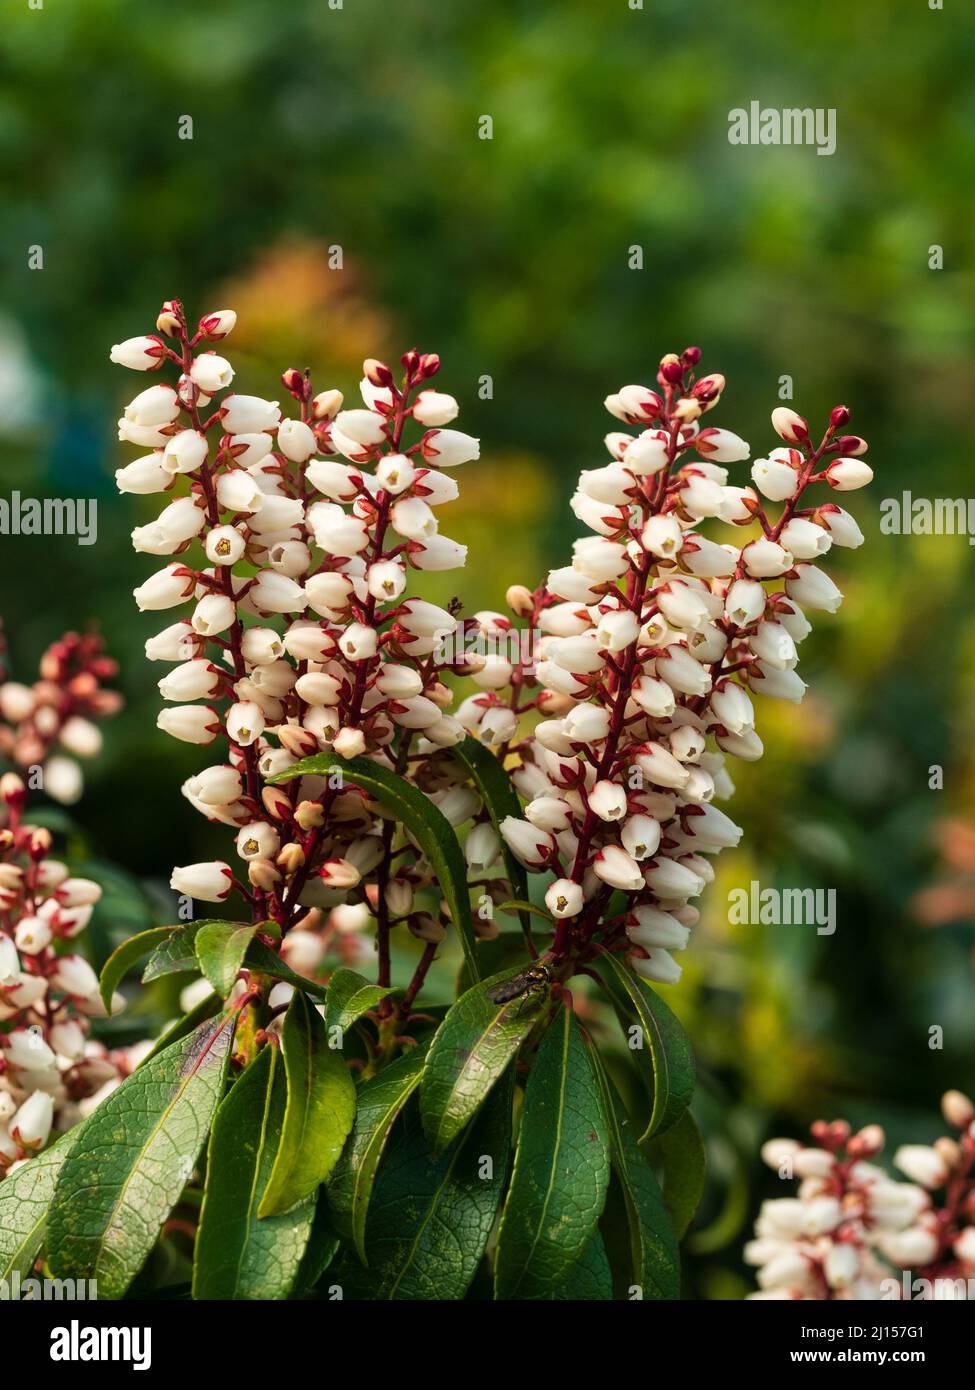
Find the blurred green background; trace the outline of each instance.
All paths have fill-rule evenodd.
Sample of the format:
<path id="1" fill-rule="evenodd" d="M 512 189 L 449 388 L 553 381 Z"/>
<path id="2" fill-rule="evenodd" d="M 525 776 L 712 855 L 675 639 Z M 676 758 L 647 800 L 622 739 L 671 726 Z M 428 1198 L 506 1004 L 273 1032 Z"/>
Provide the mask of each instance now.
<path id="1" fill-rule="evenodd" d="M 111 731 L 74 818 L 85 827 L 84 850 L 122 869 L 99 917 L 105 943 L 163 908 L 169 865 L 213 855 L 224 842 L 183 803 L 178 786 L 200 759 L 155 731 L 157 669 L 143 661 L 142 642 L 163 623 L 136 613 L 129 593 L 152 566 L 129 550 L 128 531 L 150 513 L 152 499 L 117 498 L 111 473 L 134 452 L 116 444 L 114 419 L 144 380 L 108 364 L 111 343 L 151 329 L 163 298 L 182 296 L 191 314 L 234 306 L 241 322 L 228 347 L 240 388 L 275 397 L 282 368 L 311 366 L 317 385 L 354 390 L 363 356 L 394 357 L 411 344 L 443 355 L 442 384 L 462 401 L 461 426 L 483 437 L 481 463 L 467 467 L 444 529 L 472 547 L 463 585 L 469 608 L 502 606 L 505 587 L 561 562 L 577 529 L 567 502 L 578 469 L 602 461 L 603 396 L 628 381 L 651 382 L 660 353 L 696 342 L 730 384 L 715 419 L 767 452 L 781 375 L 794 379 L 794 405 L 816 421 L 843 400 L 870 441 L 876 483 L 852 500 L 868 545 L 829 558 L 848 600 L 803 647 L 804 705 L 761 708 L 767 758 L 740 771 L 734 816 L 746 829 L 742 850 L 723 857 L 673 1001 L 695 1038 L 703 1078 L 696 1108 L 712 1149 L 712 1185 L 690 1249 L 688 1292 L 738 1298 L 749 1279 L 738 1259 L 744 1224 L 774 1185 L 754 1157 L 761 1138 L 834 1115 L 885 1122 L 893 1139 L 934 1137 L 940 1090 L 975 1086 L 972 911 L 975 904 L 972 553 L 965 537 L 880 535 L 882 497 L 966 497 L 973 450 L 972 224 L 969 194 L 975 172 L 974 16 L 952 0 L 939 12 L 920 0 L 689 2 L 685 0 L 494 0 L 344 0 L 233 0 L 44 0 L 5 0 L 0 68 L 0 237 L 3 247 L 0 370 L 3 494 L 98 496 L 99 543 L 3 537 L 0 600 L 15 678 L 31 680 L 39 653 L 60 630 L 98 620 L 121 667 L 127 710 Z M 764 886 L 836 888 L 839 929 L 729 927 L 727 891 L 755 879 Z M 727 112 L 750 104 L 836 108 L 837 149 L 730 146 Z M 929 790 L 930 766 L 944 767 L 944 790 Z M 29 247 L 43 247 L 43 269 L 28 270 Z M 943 246 L 944 269 L 929 269 L 930 247 Z M 629 269 L 631 247 L 642 247 L 643 270 Z M 430 598 L 453 593 L 433 576 Z"/>

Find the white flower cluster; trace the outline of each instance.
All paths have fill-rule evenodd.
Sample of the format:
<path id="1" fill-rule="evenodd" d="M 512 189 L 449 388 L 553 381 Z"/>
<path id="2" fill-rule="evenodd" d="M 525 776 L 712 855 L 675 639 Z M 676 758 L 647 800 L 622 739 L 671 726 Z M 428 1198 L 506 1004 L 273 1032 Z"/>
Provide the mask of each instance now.
<path id="1" fill-rule="evenodd" d="M 733 794 L 727 758 L 758 759 L 764 748 L 755 727 L 754 694 L 799 702 L 806 688 L 797 672 L 798 646 L 811 629 L 805 609 L 837 610 L 841 593 L 817 563 L 833 544 L 856 547 L 864 539 L 853 518 L 834 504 L 807 505 L 806 488 L 820 480 L 842 492 L 870 482 L 863 439 L 841 433 L 851 412 L 838 406 L 818 447 L 811 442 L 807 423 L 791 409 L 776 408 L 771 423 L 784 444 L 752 466 L 753 487 L 732 483 L 728 467 L 748 458 L 750 448 L 737 434 L 702 423 L 724 391 L 722 375 L 695 376 L 700 352 L 690 349 L 661 361 L 657 390 L 631 384 L 606 400 L 610 414 L 641 431 L 608 434 L 609 464 L 581 474 L 571 508 L 593 533 L 575 542 L 572 564 L 552 571 L 539 591 L 516 586 L 507 595 L 514 613 L 542 633 L 534 666 L 498 655 L 475 678 L 483 692 L 466 700 L 457 713 L 468 729 L 507 752 L 519 716 L 532 708 L 543 716 L 523 745 L 514 779 L 526 802 L 523 818 L 508 817 L 502 833 L 513 853 L 530 869 L 556 875 L 544 899 L 559 925 L 553 954 L 582 959 L 598 934 L 608 950 L 626 949 L 633 969 L 648 979 L 670 984 L 681 973 L 672 953 L 684 947 L 699 914 L 691 901 L 714 876 L 709 857 L 738 842 L 741 831 L 714 803 Z M 698 528 L 712 519 L 761 532 L 741 545 L 707 539 Z M 629 895 L 625 912 L 603 920 L 612 889 Z M 480 614 L 485 640 L 510 620 Z M 761 497 L 785 503 L 777 521 L 767 517 Z M 522 697 L 533 681 L 543 689 L 532 701 Z"/>
<path id="2" fill-rule="evenodd" d="M 874 1124 L 852 1136 L 846 1122 L 816 1123 L 810 1147 L 788 1139 L 772 1139 L 762 1148 L 762 1158 L 785 1179 L 799 1179 L 797 1196 L 764 1201 L 756 1223 L 755 1238 L 745 1247 L 745 1261 L 758 1267 L 759 1291 L 748 1296 L 753 1299 L 870 1300 L 911 1297 L 893 1271 L 909 1270 L 924 1283 L 921 1295 L 935 1299 L 970 1297 L 975 1266 L 975 1107 L 967 1096 L 952 1090 L 942 1098 L 945 1121 L 958 1131 L 957 1137 L 942 1137 L 933 1145 L 904 1145 L 895 1152 L 893 1162 L 910 1182 L 892 1181 L 882 1167 L 870 1162 L 884 1146 L 884 1132 Z"/>
<path id="3" fill-rule="evenodd" d="M 0 779 L 0 796 L 6 811 L 6 823 L 0 830 L 0 1020 L 5 1026 L 0 1035 L 0 1177 L 45 1145 L 53 1128 L 62 1132 L 86 1114 L 136 1065 L 148 1044 L 111 1051 L 89 1036 L 91 1017 L 105 1017 L 96 974 L 84 956 L 65 947 L 85 929 L 102 889 L 94 881 L 72 876 L 64 863 L 49 856 L 51 832 L 25 823 L 20 817 L 28 794 L 19 776 L 9 772 Z M 115 1009 L 125 1004 L 121 996 L 116 996 Z"/>
<path id="4" fill-rule="evenodd" d="M 229 755 L 189 779 L 182 792 L 199 813 L 235 828 L 237 853 L 250 887 L 223 861 L 176 868 L 171 887 L 206 902 L 223 900 L 235 885 L 251 902 L 256 915 L 293 927 L 301 904 L 321 907 L 342 899 L 388 858 L 371 802 L 310 777 L 278 787 L 263 781 L 319 750 L 377 759 L 387 765 L 456 743 L 465 731 L 448 712 L 452 695 L 439 678 L 441 640 L 456 624 L 448 610 L 405 594 L 409 570 L 449 570 L 465 564 L 465 548 L 440 532 L 436 509 L 458 496 L 451 468 L 479 457 L 478 440 L 449 426 L 459 412 L 455 399 L 426 385 L 440 368 L 436 354 L 406 353 L 400 383 L 386 365 L 370 358 L 364 365 L 361 407 L 346 408 L 337 389 L 313 394 L 307 375 L 290 369 L 281 378 L 299 413 L 283 417 L 277 402 L 229 391 L 234 369 L 211 345 L 232 331 L 237 317 L 229 309 L 205 316 L 191 335 L 179 301 L 169 301 L 157 322 L 158 332 L 114 347 L 112 360 L 146 371 L 171 363 L 179 374 L 175 386 L 153 385 L 130 402 L 119 425 L 120 438 L 150 451 L 116 473 L 120 490 L 168 497 L 158 518 L 132 532 L 136 550 L 173 558 L 134 592 L 141 611 L 167 610 L 189 603 L 192 609 L 145 643 L 148 658 L 172 664 L 158 686 L 167 704 L 157 724 L 175 738 L 205 746 L 225 736 Z M 405 876 L 395 905 L 397 917 L 410 910 L 411 885 Z M 420 426 L 419 438 L 406 443 L 409 425 Z"/>

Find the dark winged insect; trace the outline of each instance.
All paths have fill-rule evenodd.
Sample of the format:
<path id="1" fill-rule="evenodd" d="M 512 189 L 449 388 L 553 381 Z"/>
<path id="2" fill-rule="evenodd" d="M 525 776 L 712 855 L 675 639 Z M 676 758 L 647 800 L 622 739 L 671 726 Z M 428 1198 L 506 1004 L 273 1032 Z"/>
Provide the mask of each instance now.
<path id="1" fill-rule="evenodd" d="M 515 976 L 495 986 L 487 991 L 488 997 L 495 1003 L 505 1003 L 523 996 L 526 1003 L 543 992 L 551 984 L 552 972 L 547 965 L 534 963 Z"/>

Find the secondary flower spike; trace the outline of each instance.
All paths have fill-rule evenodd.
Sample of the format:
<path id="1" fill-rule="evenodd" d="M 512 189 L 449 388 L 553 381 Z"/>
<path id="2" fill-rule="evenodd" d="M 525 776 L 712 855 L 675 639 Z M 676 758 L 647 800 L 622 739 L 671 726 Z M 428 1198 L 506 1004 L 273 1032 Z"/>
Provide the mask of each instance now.
<path id="1" fill-rule="evenodd" d="M 555 877 L 544 897 L 556 927 L 549 960 L 565 969 L 596 959 L 600 950 L 624 953 L 633 971 L 649 980 L 673 984 L 681 973 L 672 952 L 682 949 L 699 914 L 693 902 L 715 875 L 710 857 L 739 842 L 742 831 L 718 805 L 734 793 L 728 762 L 760 758 L 764 747 L 756 728 L 755 696 L 799 702 L 807 688 L 797 673 L 799 646 L 811 628 L 805 609 L 835 612 L 843 596 L 819 564 L 833 546 L 858 546 L 863 534 L 831 497 L 871 481 L 864 441 L 843 432 L 851 412 L 835 409 L 817 444 L 803 418 L 781 406 L 772 413 L 772 427 L 783 443 L 751 466 L 751 483 L 736 476 L 751 450 L 738 435 L 709 423 L 726 385 L 721 373 L 698 375 L 699 349 L 663 357 L 654 389 L 630 384 L 605 400 L 610 414 L 630 428 L 605 436 L 610 462 L 582 473 L 570 507 L 591 533 L 575 541 L 571 563 L 554 570 L 534 592 L 516 584 L 508 594 L 517 621 L 530 623 L 534 638 L 527 656 L 490 662 L 472 678 L 482 689 L 462 702 L 457 714 L 468 730 L 499 749 L 525 802 L 523 819 L 510 815 L 501 827 L 507 847 L 530 871 Z M 535 712 L 543 717 L 524 741 L 512 743 L 517 718 Z M 478 614 L 486 641 L 509 618 Z M 727 529 L 714 540 L 702 530 L 724 523 Z M 766 501 L 783 503 L 774 516 Z"/>

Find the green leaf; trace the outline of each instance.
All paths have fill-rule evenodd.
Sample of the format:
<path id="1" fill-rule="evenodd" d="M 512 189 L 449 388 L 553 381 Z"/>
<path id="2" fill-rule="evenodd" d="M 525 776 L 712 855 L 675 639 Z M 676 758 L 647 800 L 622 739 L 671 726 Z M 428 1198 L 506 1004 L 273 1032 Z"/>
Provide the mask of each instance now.
<path id="1" fill-rule="evenodd" d="M 425 1131 L 434 1153 L 443 1150 L 475 1115 L 538 1019 L 537 1010 L 527 1005 L 524 996 L 499 1005 L 488 997 L 489 989 L 521 972 L 522 966 L 516 966 L 472 987 L 452 1006 L 435 1035 L 428 1053 L 421 1084 L 420 1107 Z"/>
<path id="2" fill-rule="evenodd" d="M 650 1051 L 653 1075 L 651 1117 L 640 1142 L 675 1125 L 691 1100 L 695 1083 L 695 1066 L 689 1042 L 680 1022 L 660 997 L 641 979 L 633 974 L 618 956 L 602 951 L 600 961 L 608 966 L 610 974 L 607 982 L 615 998 L 622 1001 L 627 1011 L 636 1015 L 646 1045 Z"/>
<path id="3" fill-rule="evenodd" d="M 322 1019 L 303 993 L 295 992 L 282 1026 L 281 1042 L 287 1085 L 287 1106 L 276 1159 L 257 1214 L 262 1218 L 281 1214 L 310 1196 L 327 1179 L 339 1158 L 354 1121 L 356 1102 L 356 1087 L 340 1050 L 330 1048 Z"/>
<path id="4" fill-rule="evenodd" d="M 190 1178 L 223 1090 L 227 1062 L 234 1033 L 235 1015 L 205 1023 L 131 1074 L 88 1118 L 79 1142 L 71 1149 L 58 1177 L 48 1225 L 48 1259 L 55 1277 L 97 1279 L 100 1298 L 121 1298 L 150 1253 L 161 1228 Z"/>
<path id="5" fill-rule="evenodd" d="M 100 977 L 100 994 L 108 1014 L 111 1015 L 112 998 L 117 986 L 135 963 L 154 950 L 171 935 L 171 928 L 157 927 L 140 933 L 124 942 L 111 954 L 102 969 Z"/>
<path id="6" fill-rule="evenodd" d="M 388 1300 L 462 1300 L 477 1270 L 497 1215 L 510 1160 L 513 1071 L 494 1091 L 475 1122 L 436 1158 L 429 1153 L 416 1105 L 410 1104 L 395 1129 L 378 1175 L 368 1215 L 365 1238 L 369 1272 L 353 1272 L 347 1296 L 355 1296 L 358 1285 L 367 1285 L 369 1298 Z"/>
<path id="7" fill-rule="evenodd" d="M 687 1109 L 670 1129 L 647 1142 L 646 1151 L 650 1160 L 661 1168 L 663 1197 L 670 1211 L 677 1239 L 682 1240 L 688 1229 L 700 1203 L 704 1190 L 707 1162 L 706 1150 L 699 1130 L 691 1111 Z"/>
<path id="8" fill-rule="evenodd" d="M 244 963 L 247 968 L 289 984 L 294 988 L 312 996 L 320 1002 L 325 1002 L 327 998 L 326 987 L 320 983 L 297 974 L 267 945 L 258 939 L 253 939 L 248 948 Z"/>
<path id="9" fill-rule="evenodd" d="M 364 1239 L 368 1210 L 377 1171 L 392 1126 L 412 1092 L 419 1083 L 423 1064 L 423 1049 L 417 1046 L 358 1088 L 356 1115 L 351 1136 L 327 1188 L 334 1223 L 339 1234 L 354 1243 L 362 1263 L 366 1263 Z"/>
<path id="10" fill-rule="evenodd" d="M 500 823 L 509 815 L 521 819 L 522 811 L 520 801 L 507 773 L 498 758 L 475 737 L 468 735 L 450 750 L 465 766 L 483 800 L 495 829 L 500 836 Z M 526 901 L 529 897 L 527 872 L 502 838 L 502 857 L 508 879 L 517 902 L 509 904 L 518 910 L 523 932 L 527 940 L 531 942 L 530 921 L 527 914 L 535 909 Z"/>
<path id="11" fill-rule="evenodd" d="M 497 1299 L 549 1299 L 553 1290 L 563 1284 L 593 1237 L 605 1198 L 610 1172 L 609 1141 L 597 1079 L 572 1011 L 562 1008 L 543 1037 L 527 1084 L 514 1170 L 500 1226 L 495 1263 L 495 1293 Z"/>
<path id="12" fill-rule="evenodd" d="M 222 998 L 227 998 L 233 989 L 243 965 L 245 956 L 257 929 L 256 924 L 247 924 L 220 922 L 208 922 L 199 926 L 195 940 L 195 951 L 202 973 Z"/>
<path id="13" fill-rule="evenodd" d="M 630 1289 L 637 1285 L 643 1300 L 675 1300 L 680 1298 L 680 1272 L 677 1241 L 663 1196 L 649 1161 L 639 1148 L 628 1116 L 603 1067 L 596 1048 L 589 1044 L 589 1055 L 600 1085 L 604 1114 L 609 1129 L 611 1162 L 624 1200 L 629 1234 Z"/>
<path id="14" fill-rule="evenodd" d="M 310 1235 L 293 1288 L 292 1297 L 301 1297 L 313 1290 L 334 1259 L 340 1247 L 340 1241 L 334 1231 L 329 1212 L 326 1190 L 322 1187 L 317 1197 Z"/>
<path id="15" fill-rule="evenodd" d="M 81 1133 L 83 1126 L 78 1126 L 14 1172 L 0 1183 L 0 1301 L 10 1297 L 10 1281 L 16 1273 L 23 1279 L 29 1277 L 42 1246 L 52 1198 L 58 1176 L 72 1145 Z"/>
<path id="16" fill-rule="evenodd" d="M 522 915 L 529 913 L 537 916 L 544 920 L 551 928 L 553 924 L 552 914 L 545 909 L 529 901 L 516 899 L 504 902 L 499 905 L 497 910 L 503 912 L 511 912 L 515 911 Z"/>
<path id="17" fill-rule="evenodd" d="M 385 998 L 397 992 L 393 988 L 374 985 L 356 972 L 341 966 L 330 975 L 327 988 L 325 1023 L 327 1032 L 337 1028 L 344 1032 L 364 1014 L 373 1009 Z"/>
<path id="18" fill-rule="evenodd" d="M 222 1007 L 223 1001 L 214 993 L 210 993 L 183 1016 L 170 1025 L 160 1036 L 139 1064 L 140 1069 L 174 1042 L 185 1037 L 201 1023 L 210 1017 Z"/>
<path id="19" fill-rule="evenodd" d="M 204 922 L 194 922 L 178 927 L 170 927 L 168 937 L 155 949 L 147 964 L 142 976 L 142 983 L 149 983 L 155 979 L 169 974 L 197 971 L 199 967 L 194 947 L 197 932 Z"/>
<path id="20" fill-rule="evenodd" d="M 337 760 L 334 754 L 320 753 L 299 761 L 284 771 L 266 780 L 272 783 L 279 783 L 307 775 L 329 776 L 335 774 L 373 795 L 387 807 L 415 838 L 432 869 L 459 936 L 473 977 L 478 978 L 474 931 L 471 916 L 465 860 L 453 828 L 433 802 L 404 779 L 381 765 L 363 756 Z"/>
<path id="21" fill-rule="evenodd" d="M 277 1047 L 268 1044 L 237 1080 L 216 1114 L 209 1143 L 206 1185 L 194 1255 L 193 1290 L 194 1299 L 286 1299 L 295 1284 L 312 1227 L 316 1204 L 310 1198 L 288 1213 L 259 1220 L 258 1211 L 271 1174 L 287 1103 L 287 1087 Z"/>
<path id="22" fill-rule="evenodd" d="M 613 1285 L 612 1272 L 602 1236 L 597 1228 L 579 1259 L 572 1268 L 562 1286 L 550 1295 L 554 1301 L 611 1301 L 613 1296 Z"/>

